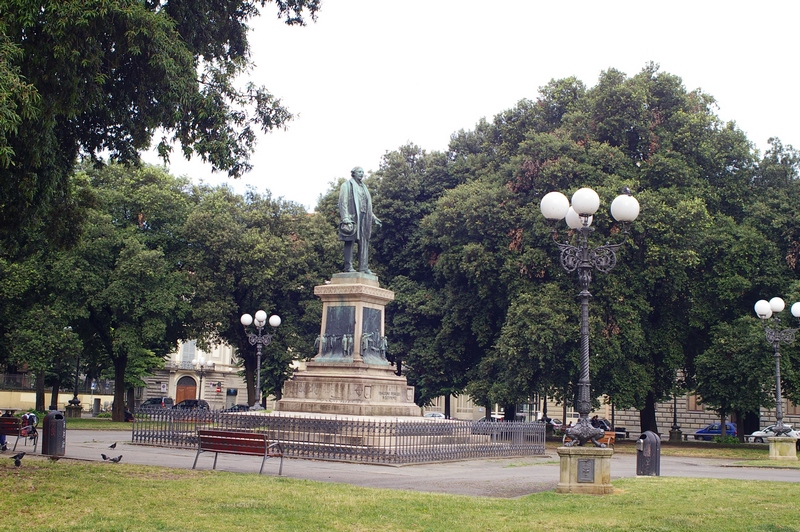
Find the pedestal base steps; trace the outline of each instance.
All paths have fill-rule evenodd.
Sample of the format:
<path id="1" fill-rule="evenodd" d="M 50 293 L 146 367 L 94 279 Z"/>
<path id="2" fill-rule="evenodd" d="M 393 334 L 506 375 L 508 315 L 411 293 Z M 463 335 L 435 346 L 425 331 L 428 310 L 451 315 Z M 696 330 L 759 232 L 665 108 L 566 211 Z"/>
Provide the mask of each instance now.
<path id="1" fill-rule="evenodd" d="M 593 494 L 598 495 L 613 493 L 613 487 L 610 482 L 610 460 L 613 455 L 613 450 L 609 448 L 587 447 L 561 447 L 556 450 L 560 458 L 560 476 L 557 493 Z"/>
<path id="2" fill-rule="evenodd" d="M 797 440 L 795 438 L 782 436 L 780 437 L 771 437 L 767 438 L 769 445 L 769 459 L 775 460 L 794 461 L 798 460 L 796 449 Z"/>
<path id="3" fill-rule="evenodd" d="M 332 415 L 421 417 L 421 409 L 413 401 L 414 387 L 408 386 L 405 377 L 396 376 L 391 369 L 378 367 L 362 363 L 344 364 L 309 362 L 305 371 L 296 373 L 293 378 L 285 383 L 283 396 L 276 406 L 278 412 L 290 412 L 313 413 Z"/>
<path id="4" fill-rule="evenodd" d="M 305 370 L 297 371 L 291 379 L 285 382 L 281 399 L 276 403 L 276 412 L 311 413 L 329 415 L 391 417 L 421 417 L 422 411 L 414 402 L 414 391 L 403 376 L 398 376 L 386 358 L 388 346 L 384 329 L 385 305 L 394 299 L 394 292 L 380 287 L 377 277 L 371 274 L 355 272 L 334 274 L 330 282 L 315 287 L 314 292 L 323 302 L 321 327 L 314 359 L 307 363 Z"/>

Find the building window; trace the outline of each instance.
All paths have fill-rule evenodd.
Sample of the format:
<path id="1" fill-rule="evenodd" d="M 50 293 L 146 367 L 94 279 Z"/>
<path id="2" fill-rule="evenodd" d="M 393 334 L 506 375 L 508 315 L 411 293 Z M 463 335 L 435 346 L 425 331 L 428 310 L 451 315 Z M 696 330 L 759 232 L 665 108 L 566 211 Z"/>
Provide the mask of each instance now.
<path id="1" fill-rule="evenodd" d="M 196 358 L 196 340 L 191 340 L 182 344 L 181 349 L 181 362 L 190 363 Z"/>
<path id="2" fill-rule="evenodd" d="M 703 411 L 704 409 L 702 405 L 702 400 L 697 394 L 687 395 L 687 411 Z"/>
<path id="3" fill-rule="evenodd" d="M 791 401 L 787 400 L 787 404 L 786 413 L 788 415 L 800 415 L 800 405 L 796 405 Z"/>

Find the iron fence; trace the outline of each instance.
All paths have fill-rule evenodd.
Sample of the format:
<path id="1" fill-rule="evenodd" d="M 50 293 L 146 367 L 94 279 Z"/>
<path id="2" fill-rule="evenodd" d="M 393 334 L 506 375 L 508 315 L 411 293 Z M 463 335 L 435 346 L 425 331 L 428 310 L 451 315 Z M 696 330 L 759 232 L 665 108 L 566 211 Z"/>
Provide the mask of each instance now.
<path id="1" fill-rule="evenodd" d="M 138 444 L 188 448 L 197 448 L 197 430 L 208 428 L 266 432 L 270 441 L 281 442 L 286 456 L 324 460 L 401 464 L 545 454 L 545 428 L 543 423 L 436 420 L 365 420 L 313 417 L 297 417 L 285 414 L 233 413 L 214 411 L 183 411 L 168 409 L 160 410 L 138 411 L 132 430 L 132 442 Z"/>

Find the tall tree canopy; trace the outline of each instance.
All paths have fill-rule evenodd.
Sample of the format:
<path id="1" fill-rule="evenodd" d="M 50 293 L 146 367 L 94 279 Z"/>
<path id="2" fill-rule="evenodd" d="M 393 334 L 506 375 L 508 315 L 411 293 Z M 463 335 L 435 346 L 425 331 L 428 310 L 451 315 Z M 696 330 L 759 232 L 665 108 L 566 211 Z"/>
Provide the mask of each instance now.
<path id="1" fill-rule="evenodd" d="M 79 155 L 95 158 L 107 152 L 116 161 L 136 162 L 140 151 L 149 147 L 157 131 L 164 131 L 158 150 L 166 158 L 172 141 L 180 144 L 185 157 L 196 155 L 234 177 L 249 169 L 248 158 L 255 141 L 254 126 L 267 131 L 285 124 L 292 117 L 287 108 L 263 87 L 237 86 L 238 76 L 250 69 L 248 22 L 267 2 L 263 0 L 35 0 L 0 0 L 0 145 L 0 237 L 9 239 L 17 228 L 68 191 L 68 178 Z M 314 18 L 320 6 L 319 0 L 277 0 L 278 15 L 289 25 L 304 25 L 306 17 Z"/>
<path id="2" fill-rule="evenodd" d="M 606 209 L 623 185 L 631 188 L 643 207 L 612 272 L 593 276 L 590 317 L 592 386 L 596 397 L 606 393 L 616 406 L 640 408 L 643 428 L 655 430 L 655 404 L 673 392 L 678 371 L 694 386 L 697 357 L 713 347 L 724 329 L 711 327 L 747 315 L 762 289 L 785 291 L 797 274 L 796 199 L 797 154 L 776 139 L 763 161 L 735 123 L 723 123 L 714 113 L 714 98 L 699 91 L 686 91 L 680 79 L 651 64 L 632 77 L 610 68 L 591 89 L 573 77 L 549 82 L 536 101 L 527 100 L 468 131 L 453 134 L 448 152 L 427 154 L 408 146 L 387 155 L 374 177 L 376 210 L 385 222 L 375 241 L 379 270 L 391 285 L 408 292 L 398 296 L 389 339 L 402 345 L 411 382 L 422 388 L 421 400 L 467 388 L 479 402 L 516 403 L 539 392 L 571 401 L 571 385 L 577 381 L 579 344 L 576 278 L 564 272 L 538 206 L 542 195 L 555 189 L 570 194 L 584 185 L 598 190 L 605 208 L 595 217 L 596 245 L 625 238 Z M 443 366 L 450 376 L 433 379 Z M 778 193 L 766 193 L 767 187 L 778 187 Z M 746 397 L 736 404 L 753 404 Z"/>
<path id="3" fill-rule="evenodd" d="M 100 170 L 92 170 L 77 175 L 76 180 L 96 198 L 95 206 L 89 209 L 83 233 L 77 244 L 69 250 L 60 253 L 54 271 L 59 292 L 74 306 L 71 325 L 99 366 L 112 368 L 116 386 L 113 417 L 120 422 L 124 419 L 125 391 L 141 381 L 130 369 L 137 368 L 144 372 L 163 363 L 163 357 L 175 349 L 178 339 L 184 338 L 184 324 L 189 314 L 190 287 L 187 273 L 180 267 L 185 251 L 176 238 L 193 205 L 187 180 L 175 178 L 154 167 L 145 167 L 138 170 L 113 163 Z"/>
<path id="4" fill-rule="evenodd" d="M 188 218 L 182 233 L 186 243 L 185 267 L 189 272 L 193 289 L 190 334 L 204 342 L 224 341 L 236 348 L 242 362 L 248 391 L 248 404 L 253 405 L 262 395 L 255 390 L 256 350 L 250 345 L 240 322 L 240 316 L 245 313 L 252 314 L 261 309 L 281 317 L 282 323 L 269 346 L 263 349 L 262 391 L 280 397 L 283 381 L 291 375 L 291 361 L 313 354 L 313 341 L 319 333 L 322 304 L 313 293 L 313 287 L 323 283 L 335 269 L 333 259 L 337 243 L 333 227 L 320 215 L 307 213 L 299 205 L 252 192 L 244 196 L 236 195 L 226 186 L 212 189 L 202 187 L 197 192 L 198 203 Z"/>

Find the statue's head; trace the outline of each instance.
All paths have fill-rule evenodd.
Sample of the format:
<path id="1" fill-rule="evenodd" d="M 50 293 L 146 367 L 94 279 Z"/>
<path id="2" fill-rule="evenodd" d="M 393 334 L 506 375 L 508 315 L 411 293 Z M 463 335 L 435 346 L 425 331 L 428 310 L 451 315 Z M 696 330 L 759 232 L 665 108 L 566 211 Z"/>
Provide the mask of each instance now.
<path id="1" fill-rule="evenodd" d="M 354 178 L 359 182 L 363 179 L 364 173 L 363 169 L 360 167 L 354 167 L 351 171 L 351 177 Z"/>

